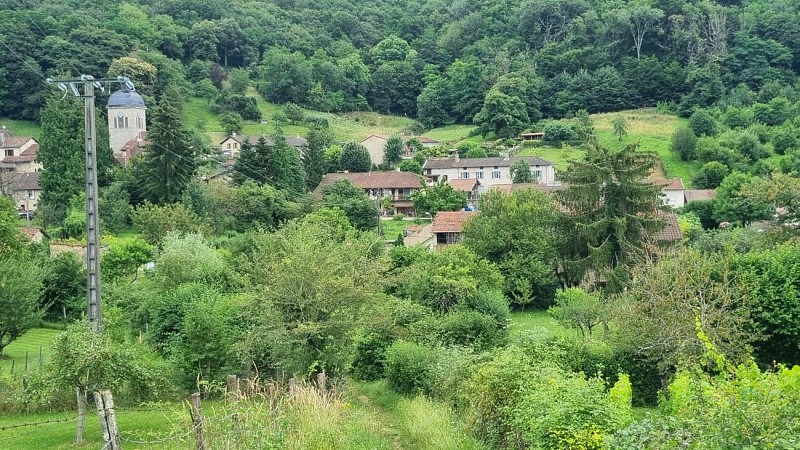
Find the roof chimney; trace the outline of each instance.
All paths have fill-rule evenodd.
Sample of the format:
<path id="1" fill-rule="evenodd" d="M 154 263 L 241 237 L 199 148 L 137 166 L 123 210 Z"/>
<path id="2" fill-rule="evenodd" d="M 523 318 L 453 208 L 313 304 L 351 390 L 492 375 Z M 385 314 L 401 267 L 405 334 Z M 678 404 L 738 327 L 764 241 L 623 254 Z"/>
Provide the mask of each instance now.
<path id="1" fill-rule="evenodd" d="M 504 161 L 508 161 L 509 159 L 509 152 L 505 152 L 503 155 Z"/>
<path id="2" fill-rule="evenodd" d="M 460 159 L 460 157 L 458 151 L 456 151 L 454 157 L 455 161 L 459 161 Z"/>
<path id="3" fill-rule="evenodd" d="M 236 137 L 237 135 L 236 131 L 232 131 L 231 133 L 231 137 Z"/>

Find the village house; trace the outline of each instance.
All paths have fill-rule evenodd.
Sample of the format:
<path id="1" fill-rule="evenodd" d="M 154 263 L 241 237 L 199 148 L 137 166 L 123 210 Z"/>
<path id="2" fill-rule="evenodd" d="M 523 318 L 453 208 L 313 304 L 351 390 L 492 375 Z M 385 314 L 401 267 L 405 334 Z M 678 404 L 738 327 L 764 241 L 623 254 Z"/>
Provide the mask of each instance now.
<path id="1" fill-rule="evenodd" d="M 35 211 L 43 190 L 39 185 L 39 172 L 25 172 L 23 173 L 15 172 L 13 173 L 5 173 L 0 176 L 2 194 L 10 195 L 19 211 L 23 212 L 28 211 Z"/>
<path id="2" fill-rule="evenodd" d="M 390 172 L 330 173 L 324 176 L 315 192 L 316 197 L 321 197 L 323 187 L 334 183 L 339 180 L 349 180 L 352 184 L 361 189 L 372 199 L 390 199 L 392 206 L 388 212 L 392 214 L 403 214 L 409 216 L 415 215 L 414 203 L 409 197 L 422 186 L 419 175 L 409 172 L 402 172 L 392 171 Z"/>
<path id="3" fill-rule="evenodd" d="M 233 132 L 218 144 L 218 153 L 235 159 L 240 155 L 242 144 L 246 141 L 255 146 L 259 139 L 263 136 L 266 141 L 268 146 L 274 146 L 274 142 L 273 138 L 265 135 L 259 136 L 240 135 L 235 132 Z M 303 138 L 298 135 L 296 136 L 289 136 L 285 137 L 286 141 L 288 145 L 297 149 L 302 153 L 308 148 L 308 142 Z"/>
<path id="4" fill-rule="evenodd" d="M 453 190 L 460 192 L 464 192 L 466 195 L 468 205 L 476 209 L 479 195 L 480 182 L 476 179 L 454 179 L 447 182 L 452 186 Z"/>
<path id="5" fill-rule="evenodd" d="M 390 136 L 388 135 L 372 135 L 359 143 L 369 151 L 372 164 L 378 166 L 384 162 L 384 148 Z M 425 136 L 417 136 L 400 134 L 404 144 L 414 138 L 418 139 L 424 148 L 429 148 L 438 146 L 442 142 Z M 403 157 L 408 158 L 412 156 L 410 147 L 404 145 L 404 152 Z"/>
<path id="6" fill-rule="evenodd" d="M 472 158 L 432 158 L 427 160 L 423 166 L 423 175 L 433 182 L 443 181 L 447 182 L 457 179 L 475 179 L 479 181 L 480 185 L 479 191 L 482 193 L 487 191 L 493 186 L 501 184 L 512 184 L 511 166 L 518 161 L 523 161 L 528 165 L 535 180 L 540 184 L 551 185 L 556 185 L 555 172 L 553 164 L 537 157 L 506 157 Z"/>
<path id="7" fill-rule="evenodd" d="M 681 179 L 676 179 L 658 178 L 653 180 L 653 183 L 661 187 L 661 194 L 664 200 L 665 205 L 675 208 L 679 208 L 685 206 L 685 189 Z"/>
<path id="8" fill-rule="evenodd" d="M 463 233 L 463 226 L 467 220 L 476 215 L 478 211 L 440 211 L 435 215 L 432 225 L 431 231 L 434 237 L 433 242 L 436 249 L 440 249 L 448 245 L 456 244 L 462 241 Z"/>
<path id="9" fill-rule="evenodd" d="M 522 133 L 520 134 L 520 138 L 524 141 L 541 141 L 544 137 L 544 133 L 542 132 L 528 132 L 526 133 Z"/>
<path id="10" fill-rule="evenodd" d="M 26 136 L 13 136 L 4 125 L 0 130 L 0 171 L 11 172 L 38 172 L 43 167 L 36 160 L 39 148 L 39 144 L 34 138 Z"/>

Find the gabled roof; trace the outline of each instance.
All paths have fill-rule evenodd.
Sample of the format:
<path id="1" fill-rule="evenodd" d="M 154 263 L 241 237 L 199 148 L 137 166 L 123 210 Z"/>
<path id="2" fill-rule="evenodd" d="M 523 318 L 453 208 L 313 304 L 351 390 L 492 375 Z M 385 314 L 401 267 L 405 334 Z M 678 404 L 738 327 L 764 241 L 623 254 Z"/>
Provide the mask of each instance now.
<path id="1" fill-rule="evenodd" d="M 684 194 L 686 203 L 687 202 L 705 200 L 710 200 L 715 198 L 715 190 L 702 189 L 698 190 L 685 190 Z"/>
<path id="2" fill-rule="evenodd" d="M 685 190 L 684 185 L 681 179 L 655 178 L 657 179 L 653 179 L 653 183 L 657 185 L 662 187 L 663 190 Z"/>
<path id="3" fill-rule="evenodd" d="M 441 211 L 436 214 L 433 221 L 432 230 L 433 233 L 458 233 L 462 232 L 463 225 L 468 219 L 478 213 L 477 211 Z"/>
<path id="4" fill-rule="evenodd" d="M 541 183 L 515 183 L 510 185 L 510 191 L 531 190 L 537 190 L 549 193 L 555 192 L 563 189 L 567 186 L 562 185 L 548 185 Z"/>
<path id="5" fill-rule="evenodd" d="M 474 178 L 472 179 L 457 179 L 449 180 L 448 182 L 454 190 L 459 191 L 466 192 L 470 192 L 474 190 L 476 186 L 480 185 L 479 181 Z"/>
<path id="6" fill-rule="evenodd" d="M 399 172 L 395 171 L 383 172 L 373 171 L 375 172 L 341 173 L 329 173 L 324 176 L 315 192 L 320 191 L 323 186 L 331 184 L 339 180 L 348 180 L 356 186 L 362 189 L 417 189 L 421 187 L 420 177 L 416 174 L 411 172 Z"/>
<path id="7" fill-rule="evenodd" d="M 0 130 L 0 148 L 20 148 L 31 140 L 35 140 L 34 138 L 27 136 L 14 136 L 3 126 Z"/>
<path id="8" fill-rule="evenodd" d="M 2 158 L 2 162 L 9 163 L 30 162 L 35 160 L 38 154 L 39 147 L 39 143 L 34 143 L 25 150 L 19 155 L 15 156 L 9 156 Z"/>
<path id="9" fill-rule="evenodd" d="M 424 169 L 440 169 L 463 168 L 488 167 L 508 167 L 521 160 L 525 162 L 530 166 L 552 166 L 552 163 L 537 157 L 515 157 L 511 158 L 497 157 L 491 157 L 487 158 L 461 158 L 457 160 L 454 158 L 428 158 L 423 166 Z"/>
<path id="10" fill-rule="evenodd" d="M 40 190 L 39 181 L 40 172 L 13 172 L 4 175 L 9 181 L 9 186 L 12 191 Z"/>
<path id="11" fill-rule="evenodd" d="M 114 157 L 123 165 L 127 164 L 133 158 L 142 156 L 144 151 L 144 147 L 151 143 L 147 139 L 147 131 L 140 131 L 136 136 L 127 142 L 123 146 L 120 150 L 114 153 Z"/>
<path id="12" fill-rule="evenodd" d="M 248 140 L 250 144 L 255 145 L 262 136 L 252 135 L 242 135 L 236 134 L 225 137 L 218 145 L 222 145 L 227 139 L 232 139 L 240 143 L 243 143 Z M 308 147 L 308 141 L 298 135 L 296 136 L 291 136 L 285 137 L 286 143 L 290 146 L 297 148 L 304 148 Z M 274 139 L 269 136 L 263 136 L 268 146 L 274 146 Z"/>
<path id="13" fill-rule="evenodd" d="M 678 223 L 677 216 L 674 212 L 659 211 L 657 217 L 665 222 L 665 226 L 660 230 L 656 232 L 654 237 L 656 241 L 664 243 L 677 242 L 681 240 L 683 236 Z"/>

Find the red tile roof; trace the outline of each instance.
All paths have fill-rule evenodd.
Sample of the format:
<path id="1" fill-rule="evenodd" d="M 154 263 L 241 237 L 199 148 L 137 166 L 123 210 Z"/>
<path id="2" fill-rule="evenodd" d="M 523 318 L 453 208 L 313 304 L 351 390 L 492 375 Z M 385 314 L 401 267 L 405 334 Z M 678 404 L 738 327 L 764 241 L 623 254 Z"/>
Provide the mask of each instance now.
<path id="1" fill-rule="evenodd" d="M 26 136 L 14 136 L 4 127 L 0 129 L 0 148 L 20 148 L 34 138 Z"/>
<path id="2" fill-rule="evenodd" d="M 684 193 L 685 199 L 687 203 L 693 201 L 706 200 L 715 199 L 715 190 L 702 189 L 700 190 L 686 190 Z"/>
<path id="3" fill-rule="evenodd" d="M 681 179 L 675 179 L 657 178 L 653 179 L 653 183 L 660 186 L 665 190 L 685 190 L 683 183 Z"/>
<path id="4" fill-rule="evenodd" d="M 356 186 L 362 189 L 416 189 L 421 187 L 420 176 L 411 172 L 400 172 L 394 171 L 380 172 L 376 171 L 374 172 L 344 173 L 330 173 L 325 175 L 321 181 L 318 190 L 323 186 L 331 184 L 339 180 L 349 180 Z"/>
<path id="5" fill-rule="evenodd" d="M 677 219 L 677 215 L 673 212 L 666 212 L 660 211 L 657 215 L 657 217 L 665 221 L 665 226 L 654 235 L 655 239 L 660 242 L 667 243 L 680 241 L 683 237 Z"/>
<path id="6" fill-rule="evenodd" d="M 441 211 L 436 214 L 433 221 L 432 230 L 433 233 L 460 233 L 462 230 L 463 224 L 471 217 L 478 213 L 476 211 Z"/>
<path id="7" fill-rule="evenodd" d="M 452 188 L 457 191 L 470 192 L 474 190 L 476 186 L 480 184 L 477 179 L 454 179 L 447 182 L 452 186 Z"/>

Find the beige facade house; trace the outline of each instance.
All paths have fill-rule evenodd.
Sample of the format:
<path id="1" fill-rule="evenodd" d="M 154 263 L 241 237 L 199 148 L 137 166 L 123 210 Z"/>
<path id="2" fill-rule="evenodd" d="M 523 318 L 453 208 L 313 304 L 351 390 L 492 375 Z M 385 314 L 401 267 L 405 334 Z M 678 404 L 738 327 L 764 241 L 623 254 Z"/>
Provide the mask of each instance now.
<path id="1" fill-rule="evenodd" d="M 372 164 L 378 166 L 384 162 L 384 147 L 390 136 L 391 135 L 372 135 L 359 143 L 369 151 Z M 400 134 L 401 137 L 404 143 L 405 143 L 414 138 L 419 140 L 423 147 L 428 148 L 434 147 L 440 145 L 441 142 L 426 136 L 417 136 Z M 409 157 L 413 156 L 407 145 L 404 149 L 404 157 Z"/>
<path id="2" fill-rule="evenodd" d="M 0 170 L 10 172 L 37 172 L 41 170 L 42 165 L 36 161 L 39 148 L 39 143 L 34 138 L 26 136 L 13 136 L 4 125 L 0 130 Z"/>
<path id="3" fill-rule="evenodd" d="M 478 211 L 440 211 L 435 215 L 432 225 L 432 233 L 434 237 L 433 241 L 436 249 L 440 249 L 446 246 L 461 242 L 463 234 L 463 226 L 467 220 L 476 215 Z"/>
<path id="4" fill-rule="evenodd" d="M 238 158 L 241 152 L 242 145 L 246 142 L 254 146 L 262 136 L 269 146 L 273 146 L 274 142 L 273 138 L 268 136 L 241 135 L 234 132 L 222 140 L 218 145 L 218 153 L 233 158 Z M 289 136 L 285 137 L 286 141 L 288 145 L 297 149 L 302 153 L 308 148 L 308 144 L 307 140 L 298 135 L 294 136 Z"/>
<path id="5" fill-rule="evenodd" d="M 21 211 L 35 211 L 43 191 L 39 185 L 39 172 L 14 172 L 1 174 L 3 186 L 0 187 L 7 195 L 10 194 L 17 208 Z"/>
<path id="6" fill-rule="evenodd" d="M 512 185 L 511 166 L 518 161 L 523 161 L 529 165 L 532 174 L 539 184 L 556 185 L 555 172 L 553 164 L 537 157 L 504 157 L 477 158 L 432 158 L 427 160 L 423 166 L 423 175 L 433 182 L 443 181 L 447 182 L 457 179 L 477 179 L 480 184 L 480 192 L 484 193 L 496 185 Z"/>
<path id="7" fill-rule="evenodd" d="M 473 207 L 477 207 L 477 203 L 479 194 L 480 181 L 476 179 L 454 179 L 448 181 L 455 191 L 464 192 L 467 198 L 467 204 Z"/>
<path id="8" fill-rule="evenodd" d="M 109 137 L 111 150 L 116 153 L 121 151 L 131 140 L 135 140 L 143 132 L 147 131 L 146 112 L 147 108 L 142 98 L 135 90 L 125 89 L 121 89 L 111 94 L 107 103 Z"/>
<path id="9" fill-rule="evenodd" d="M 339 180 L 349 180 L 352 184 L 361 189 L 373 200 L 388 198 L 392 204 L 392 208 L 388 213 L 395 214 L 415 215 L 414 204 L 410 197 L 415 192 L 422 187 L 419 175 L 413 173 L 393 171 L 387 172 L 376 172 L 344 173 L 330 173 L 324 176 L 314 193 L 318 198 L 322 198 L 322 188 Z"/>

